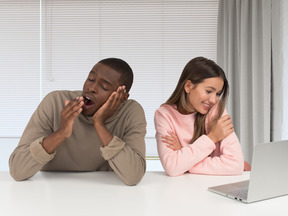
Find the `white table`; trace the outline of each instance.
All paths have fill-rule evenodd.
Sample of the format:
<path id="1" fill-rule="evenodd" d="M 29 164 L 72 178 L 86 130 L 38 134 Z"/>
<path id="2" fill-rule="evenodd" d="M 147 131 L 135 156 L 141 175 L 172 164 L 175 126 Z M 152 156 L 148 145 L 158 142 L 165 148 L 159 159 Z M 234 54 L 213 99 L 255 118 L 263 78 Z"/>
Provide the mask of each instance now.
<path id="1" fill-rule="evenodd" d="M 288 209 L 288 196 L 267 200 L 250 204 L 246 204 L 206 191 L 209 186 L 245 180 L 249 179 L 249 171 L 240 176 L 211 176 L 187 174 L 183 176 L 175 177 L 169 177 L 163 172 L 147 172 L 140 183 L 136 186 L 125 186 L 116 175 L 114 172 L 90 172 L 86 173 L 40 172 L 30 179 L 22 182 L 17 182 L 12 179 L 8 172 L 0 172 L 0 197 L 1 215 L 14 216 L 35 216 L 58 215 L 64 216 L 113 215 L 154 216 L 187 215 L 203 216 L 201 215 L 242 216 L 256 215 L 263 216 L 270 216 L 287 215 Z"/>

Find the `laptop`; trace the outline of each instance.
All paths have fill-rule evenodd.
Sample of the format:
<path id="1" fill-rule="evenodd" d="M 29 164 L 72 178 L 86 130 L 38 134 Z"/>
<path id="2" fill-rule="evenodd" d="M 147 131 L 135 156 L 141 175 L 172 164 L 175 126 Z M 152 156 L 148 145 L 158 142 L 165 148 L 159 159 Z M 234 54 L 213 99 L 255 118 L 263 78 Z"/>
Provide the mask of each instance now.
<path id="1" fill-rule="evenodd" d="M 250 180 L 239 182 L 216 186 L 207 188 L 209 191 L 246 203 L 250 203 L 254 202 L 286 195 L 288 194 L 288 139 L 283 141 L 279 141 L 267 143 L 258 144 L 254 146 L 250 177 Z"/>

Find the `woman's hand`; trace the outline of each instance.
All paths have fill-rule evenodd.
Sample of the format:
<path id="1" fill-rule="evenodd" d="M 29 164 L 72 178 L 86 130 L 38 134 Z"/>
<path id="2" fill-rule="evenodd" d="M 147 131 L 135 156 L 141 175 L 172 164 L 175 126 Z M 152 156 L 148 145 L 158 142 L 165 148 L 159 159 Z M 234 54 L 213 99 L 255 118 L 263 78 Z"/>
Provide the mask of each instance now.
<path id="1" fill-rule="evenodd" d="M 211 130 L 208 136 L 214 143 L 222 142 L 221 141 L 235 131 L 234 130 L 234 129 L 230 115 L 225 115 L 220 118 Z"/>
<path id="2" fill-rule="evenodd" d="M 177 136 L 172 132 L 168 132 L 169 135 L 163 136 L 162 138 L 164 139 L 162 140 L 165 144 L 166 142 L 167 147 L 175 151 L 178 150 L 180 150 L 182 147 Z"/>

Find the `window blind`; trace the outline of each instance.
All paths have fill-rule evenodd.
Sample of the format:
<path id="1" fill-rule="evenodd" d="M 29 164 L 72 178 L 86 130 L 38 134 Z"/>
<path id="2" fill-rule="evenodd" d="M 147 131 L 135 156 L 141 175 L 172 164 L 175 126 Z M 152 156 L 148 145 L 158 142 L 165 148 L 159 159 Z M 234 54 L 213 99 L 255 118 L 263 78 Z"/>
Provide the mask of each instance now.
<path id="1" fill-rule="evenodd" d="M 217 21 L 218 1 L 214 0 L 206 1 L 180 0 L 147 0 L 108 0 L 102 1 L 76 0 L 72 1 L 64 0 L 45 0 L 42 5 L 42 63 L 43 67 L 42 86 L 42 97 L 52 90 L 61 89 L 82 89 L 83 84 L 91 68 L 101 59 L 109 57 L 116 57 L 121 58 L 128 62 L 134 71 L 134 82 L 130 94 L 130 98 L 136 99 L 143 107 L 146 114 L 147 124 L 147 138 L 155 137 L 154 120 L 154 112 L 160 105 L 166 101 L 176 86 L 179 77 L 186 63 L 191 59 L 197 56 L 204 56 L 216 60 Z"/>
<path id="2" fill-rule="evenodd" d="M 179 77 L 186 63 L 191 59 L 197 56 L 203 56 L 216 60 L 217 20 L 218 0 L 125 0 L 22 0 L 0 1 L 0 58 L 1 108 L 0 137 L 19 137 L 36 107 L 44 96 L 50 91 L 64 89 L 71 90 L 82 89 L 83 84 L 89 72 L 96 62 L 104 58 L 111 57 L 121 58 L 128 62 L 134 71 L 134 81 L 129 97 L 136 100 L 143 106 L 147 121 L 147 138 L 153 138 L 155 134 L 153 118 L 155 110 L 166 101 L 176 86 Z"/>
<path id="3" fill-rule="evenodd" d="M 40 36 L 39 38 L 40 32 L 39 0 L 27 0 L 23 1 L 19 0 L 7 1 L 0 1 L 0 92 L 1 96 L 0 105 L 0 137 L 17 137 L 21 135 L 25 126 L 33 112 L 36 108 L 39 102 L 40 96 L 39 92 L 40 88 Z"/>

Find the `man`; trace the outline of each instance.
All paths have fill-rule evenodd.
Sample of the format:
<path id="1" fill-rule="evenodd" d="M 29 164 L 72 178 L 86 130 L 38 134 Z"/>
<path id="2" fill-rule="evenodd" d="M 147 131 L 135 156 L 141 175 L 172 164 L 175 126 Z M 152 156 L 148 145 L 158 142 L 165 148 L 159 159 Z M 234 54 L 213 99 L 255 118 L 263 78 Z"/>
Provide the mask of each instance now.
<path id="1" fill-rule="evenodd" d="M 115 58 L 109 58 L 100 61 L 92 68 L 83 87 L 83 91 L 56 91 L 52 92 L 46 96 L 35 111 L 26 127 L 17 147 L 11 155 L 9 161 L 10 173 L 13 178 L 18 181 L 24 180 L 29 178 L 36 174 L 39 170 L 48 171 L 89 171 L 112 170 L 119 176 L 126 185 L 134 185 L 140 182 L 146 170 L 145 153 L 145 146 L 146 122 L 144 112 L 140 104 L 133 100 L 128 100 L 129 95 L 128 93 L 133 82 L 133 73 L 131 68 L 125 61 Z"/>

